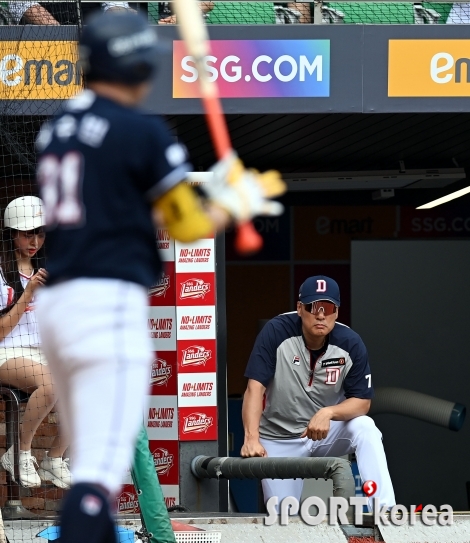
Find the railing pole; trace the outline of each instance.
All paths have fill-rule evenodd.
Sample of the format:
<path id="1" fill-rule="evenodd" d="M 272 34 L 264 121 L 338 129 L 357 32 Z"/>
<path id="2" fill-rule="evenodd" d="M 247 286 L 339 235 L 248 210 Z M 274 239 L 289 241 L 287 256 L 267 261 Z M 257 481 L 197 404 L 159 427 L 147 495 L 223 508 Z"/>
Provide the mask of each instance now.
<path id="1" fill-rule="evenodd" d="M 322 24 L 322 0 L 319 0 L 314 2 L 314 18 L 313 23 L 316 24 Z"/>

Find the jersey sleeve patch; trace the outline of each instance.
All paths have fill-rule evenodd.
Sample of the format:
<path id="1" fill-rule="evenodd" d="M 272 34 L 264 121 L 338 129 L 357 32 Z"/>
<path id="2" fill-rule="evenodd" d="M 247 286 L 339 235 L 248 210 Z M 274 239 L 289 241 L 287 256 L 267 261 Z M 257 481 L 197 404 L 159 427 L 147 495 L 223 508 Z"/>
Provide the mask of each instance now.
<path id="1" fill-rule="evenodd" d="M 184 148 L 179 144 L 175 143 L 166 148 L 165 153 L 165 157 L 169 165 L 176 168 L 180 166 L 186 162 L 186 152 Z"/>

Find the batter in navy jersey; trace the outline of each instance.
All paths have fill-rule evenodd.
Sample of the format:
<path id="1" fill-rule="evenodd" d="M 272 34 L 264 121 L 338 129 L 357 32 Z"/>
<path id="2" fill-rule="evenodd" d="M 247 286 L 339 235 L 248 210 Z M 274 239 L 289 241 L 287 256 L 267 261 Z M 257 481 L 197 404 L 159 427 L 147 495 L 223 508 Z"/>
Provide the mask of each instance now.
<path id="1" fill-rule="evenodd" d="M 43 128 L 40 141 L 51 138 L 42 156 L 39 170 L 51 240 L 48 248 L 49 268 L 49 285 L 59 280 L 81 277 L 103 277 L 121 279 L 147 286 L 155 283 L 161 272 L 161 265 L 155 241 L 155 229 L 150 212 L 152 202 L 184 179 L 189 168 L 185 148 L 173 142 L 161 119 L 137 114 L 133 110 L 87 89 L 67 105 L 63 114 L 51 125 Z M 67 169 L 69 186 L 62 202 L 57 203 L 56 174 L 60 168 Z M 124 141 L 126 147 L 120 152 L 116 151 Z M 62 131 L 72 135 L 60 137 Z"/>
<path id="2" fill-rule="evenodd" d="M 80 40 L 79 51 L 89 89 L 67 103 L 57 118 L 42 128 L 37 142 L 40 153 L 38 177 L 48 230 L 48 283 L 38 299 L 38 318 L 43 347 L 50 364 L 59 393 L 65 428 L 71 437 L 71 449 L 73 485 L 64 503 L 61 516 L 61 542 L 66 543 L 115 543 L 115 532 L 108 505 L 120 487 L 126 470 L 132 461 L 135 438 L 140 427 L 148 387 L 151 351 L 147 328 L 147 289 L 157 281 L 161 272 L 161 263 L 156 249 L 155 226 L 165 226 L 173 238 L 183 242 L 191 242 L 222 229 L 233 220 L 244 221 L 258 214 L 276 215 L 282 212 L 282 205 L 269 199 L 285 191 L 278 172 L 259 173 L 245 170 L 233 151 L 213 167 L 213 179 L 205 189 L 205 197 L 200 197 L 183 181 L 189 168 L 185 148 L 174 142 L 160 119 L 143 115 L 135 109 L 148 92 L 160 53 L 155 31 L 137 14 L 96 15 L 85 27 Z"/>
<path id="3" fill-rule="evenodd" d="M 366 348 L 359 335 L 348 327 L 337 322 L 340 299 L 339 287 L 333 279 L 325 276 L 315 276 L 307 279 L 300 288 L 296 312 L 281 315 L 270 320 L 258 335 L 244 375 L 249 379 L 243 405 L 243 416 L 245 439 L 241 452 L 244 457 L 262 456 L 281 457 L 331 457 L 347 455 L 355 452 L 362 481 L 374 480 L 378 489 L 374 496 L 379 498 L 381 507 L 391 508 L 396 502 L 380 434 L 372 419 L 366 416 L 373 396 L 372 378 Z M 303 480 L 270 480 L 262 480 L 265 503 L 271 496 L 277 496 L 280 503 L 284 497 L 293 496 L 300 500 L 303 486 Z M 263 411 L 263 395 L 266 404 Z"/>

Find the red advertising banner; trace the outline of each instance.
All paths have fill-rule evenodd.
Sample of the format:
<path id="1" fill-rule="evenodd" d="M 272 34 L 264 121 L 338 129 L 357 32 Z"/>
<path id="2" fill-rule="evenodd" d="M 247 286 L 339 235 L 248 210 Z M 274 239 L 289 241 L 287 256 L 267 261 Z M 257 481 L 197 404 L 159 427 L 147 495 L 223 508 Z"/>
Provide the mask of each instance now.
<path id="1" fill-rule="evenodd" d="M 137 493 L 133 484 L 126 484 L 122 486 L 120 493 L 116 496 L 116 508 L 115 510 L 117 514 L 139 514 L 140 510 Z"/>
<path id="2" fill-rule="evenodd" d="M 174 240 L 172 240 L 167 229 L 165 228 L 158 228 L 156 234 L 156 242 L 160 257 L 162 261 L 167 262 L 174 261 L 175 255 Z"/>
<path id="3" fill-rule="evenodd" d="M 176 274 L 176 304 L 182 306 L 192 306 L 215 305 L 215 273 L 203 273 L 193 272 L 191 273 L 180 273 Z"/>
<path id="4" fill-rule="evenodd" d="M 198 340 L 177 340 L 177 355 L 178 373 L 212 372 L 216 371 L 216 339 L 200 339 Z"/>
<path id="5" fill-rule="evenodd" d="M 208 407 L 183 407 L 179 408 L 179 437 L 180 441 L 192 441 L 217 440 L 217 406 L 210 406 Z"/>
<path id="6" fill-rule="evenodd" d="M 155 352 L 150 374 L 150 394 L 155 395 L 175 395 L 177 392 L 177 351 L 161 351 L 159 352 Z"/>
<path id="7" fill-rule="evenodd" d="M 179 481 L 179 442 L 171 440 L 151 440 L 149 443 L 149 447 L 154 460 L 156 471 L 161 484 L 178 485 Z"/>
<path id="8" fill-rule="evenodd" d="M 149 306 L 176 306 L 175 270 L 175 262 L 166 262 L 164 265 L 164 269 L 161 277 L 159 281 L 149 289 Z"/>

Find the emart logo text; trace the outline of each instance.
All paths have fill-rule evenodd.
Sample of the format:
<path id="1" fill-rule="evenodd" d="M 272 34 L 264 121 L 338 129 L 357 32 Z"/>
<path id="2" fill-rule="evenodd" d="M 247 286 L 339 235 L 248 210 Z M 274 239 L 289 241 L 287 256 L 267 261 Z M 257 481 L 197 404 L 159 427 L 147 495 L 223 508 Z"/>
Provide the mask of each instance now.
<path id="1" fill-rule="evenodd" d="M 16 42 L 2 41 L 2 56 L 0 56 L 0 99 L 9 100 L 65 99 L 73 96 L 82 89 L 81 69 L 78 60 L 76 43 L 60 41 L 25 41 Z"/>
<path id="2" fill-rule="evenodd" d="M 21 56 L 14 54 L 3 56 L 0 62 L 0 80 L 5 86 L 14 87 L 23 83 L 28 86 L 31 85 L 41 85 L 46 84 L 52 86 L 54 83 L 61 86 L 66 86 L 72 84 L 81 85 L 81 73 L 78 64 L 66 59 L 57 60 L 54 64 L 49 60 L 41 59 L 33 59 L 25 61 Z"/>

